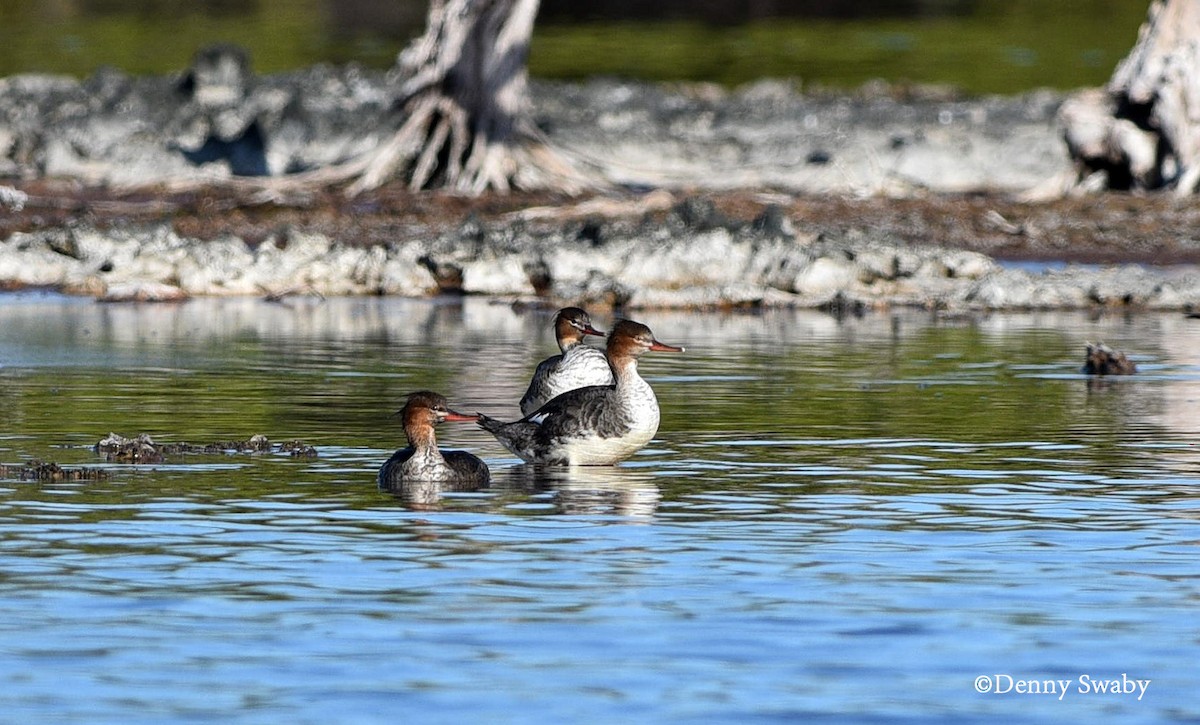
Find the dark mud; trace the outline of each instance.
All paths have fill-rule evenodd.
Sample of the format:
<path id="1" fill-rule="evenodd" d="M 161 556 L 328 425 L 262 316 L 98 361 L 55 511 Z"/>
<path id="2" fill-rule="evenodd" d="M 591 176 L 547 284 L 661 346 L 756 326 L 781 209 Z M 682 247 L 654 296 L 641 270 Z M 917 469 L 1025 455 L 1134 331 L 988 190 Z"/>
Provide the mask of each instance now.
<path id="1" fill-rule="evenodd" d="M 753 190 L 698 191 L 676 194 L 676 200 L 699 199 L 710 202 L 725 224 L 750 225 L 772 207 L 799 229 L 834 236 L 869 236 L 911 246 L 937 245 L 984 253 L 1000 261 L 1167 265 L 1200 263 L 1200 203 L 1167 195 L 1151 196 L 1109 192 L 1037 202 L 1020 201 L 1005 193 L 929 194 L 905 199 Z M 0 239 L 22 232 L 86 225 L 103 230 L 167 223 L 181 236 L 206 240 L 235 235 L 252 246 L 289 228 L 322 234 L 344 245 L 368 247 L 411 237 L 448 233 L 470 222 L 519 226 L 522 231 L 566 227 L 588 234 L 584 227 L 619 221 L 651 228 L 664 224 L 668 210 L 641 211 L 635 193 L 616 197 L 630 200 L 629 210 L 600 215 L 587 212 L 587 200 L 546 194 L 490 195 L 475 199 L 435 192 L 413 193 L 397 183 L 350 200 L 337 189 L 313 193 L 291 204 L 259 203 L 235 190 L 219 188 L 189 193 L 119 192 L 41 181 L 16 185 L 30 195 L 23 209 L 0 215 Z M 532 207 L 556 207 L 555 219 L 516 222 L 513 217 Z"/>

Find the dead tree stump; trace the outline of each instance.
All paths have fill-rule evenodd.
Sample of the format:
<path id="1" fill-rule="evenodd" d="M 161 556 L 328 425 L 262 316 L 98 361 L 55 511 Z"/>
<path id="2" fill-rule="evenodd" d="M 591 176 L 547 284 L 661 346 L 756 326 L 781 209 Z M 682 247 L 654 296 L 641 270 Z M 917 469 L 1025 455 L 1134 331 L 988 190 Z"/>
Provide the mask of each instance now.
<path id="1" fill-rule="evenodd" d="M 488 190 L 504 192 L 513 188 L 557 190 L 574 194 L 596 183 L 549 146 L 546 139 L 533 122 L 527 94 L 527 57 L 539 0 L 431 0 L 426 31 L 398 56 L 397 73 L 403 84 L 398 95 L 403 125 L 363 166 L 349 190 L 351 194 L 376 187 L 396 176 L 404 177 L 412 189 L 438 187 L 476 195 Z"/>
<path id="2" fill-rule="evenodd" d="M 1194 193 L 1200 181 L 1200 3 L 1195 0 L 1153 0 L 1133 50 L 1118 66 L 1105 89 L 1090 89 L 1070 97 L 1059 110 L 1069 151 L 1078 166 L 1077 185 L 1126 190 L 1172 189 L 1181 195 Z"/>
<path id="3" fill-rule="evenodd" d="M 600 175 L 552 147 L 533 121 L 527 93 L 527 56 L 539 0 L 431 0 L 426 31 L 399 54 L 395 71 L 400 86 L 395 105 L 399 129 L 373 151 L 341 164 L 251 184 L 272 195 L 348 183 L 346 193 L 352 196 L 377 187 L 395 178 L 404 179 L 412 190 L 437 188 L 474 195 L 487 191 L 548 190 L 572 195 L 607 185 Z"/>

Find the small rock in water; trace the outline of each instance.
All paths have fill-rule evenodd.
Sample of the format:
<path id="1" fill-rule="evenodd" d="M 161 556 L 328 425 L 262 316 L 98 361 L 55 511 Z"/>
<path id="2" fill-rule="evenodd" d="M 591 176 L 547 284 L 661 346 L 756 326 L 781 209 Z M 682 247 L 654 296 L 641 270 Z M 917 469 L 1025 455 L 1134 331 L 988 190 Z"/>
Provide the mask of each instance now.
<path id="1" fill-rule="evenodd" d="M 53 462 L 45 462 L 38 460 L 31 460 L 28 464 L 16 466 L 0 464 L 0 478 L 15 478 L 20 480 L 61 481 L 99 480 L 107 477 L 107 473 L 103 470 L 85 467 L 73 468 L 64 468 Z"/>
<path id="2" fill-rule="evenodd" d="M 276 451 L 294 456 L 317 457 L 316 449 L 300 441 L 291 441 L 275 445 L 264 435 L 256 434 L 245 440 L 212 442 L 207 444 L 179 443 L 157 444 L 146 434 L 141 434 L 133 440 L 113 433 L 95 444 L 94 451 L 105 455 L 106 460 L 128 463 L 161 463 L 167 455 L 192 454 L 255 453 Z"/>
<path id="3" fill-rule="evenodd" d="M 317 452 L 315 448 L 298 440 L 294 440 L 279 444 L 279 448 L 280 452 L 289 452 L 291 456 L 296 457 L 314 458 L 318 456 Z"/>
<path id="4" fill-rule="evenodd" d="M 1122 352 L 1114 350 L 1103 343 L 1088 343 L 1085 365 L 1082 372 L 1092 375 L 1128 375 L 1136 372 L 1136 365 Z"/>
<path id="5" fill-rule="evenodd" d="M 115 433 L 111 433 L 95 445 L 94 450 L 105 455 L 105 460 L 130 463 L 157 463 L 163 460 L 162 454 L 149 436 L 145 434 L 141 434 L 135 439 L 126 438 Z"/>

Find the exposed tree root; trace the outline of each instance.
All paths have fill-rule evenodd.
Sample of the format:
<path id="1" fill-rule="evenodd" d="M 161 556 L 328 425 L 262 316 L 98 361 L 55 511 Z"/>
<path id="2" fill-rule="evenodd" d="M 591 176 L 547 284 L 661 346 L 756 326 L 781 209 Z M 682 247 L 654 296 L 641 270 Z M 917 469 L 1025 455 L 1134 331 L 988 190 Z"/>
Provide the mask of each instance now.
<path id="1" fill-rule="evenodd" d="M 551 146 L 532 120 L 527 94 L 526 58 L 539 0 L 432 0 L 425 33 L 400 54 L 395 75 L 403 81 L 396 95 L 397 131 L 371 151 L 339 164 L 280 177 L 239 177 L 232 179 L 190 179 L 164 184 L 168 191 L 189 191 L 217 184 L 243 191 L 259 201 L 286 201 L 290 196 L 341 185 L 350 197 L 379 187 L 393 179 L 404 179 L 412 190 L 438 188 L 471 195 L 489 192 L 552 190 L 572 195 L 606 186 L 599 173 Z"/>

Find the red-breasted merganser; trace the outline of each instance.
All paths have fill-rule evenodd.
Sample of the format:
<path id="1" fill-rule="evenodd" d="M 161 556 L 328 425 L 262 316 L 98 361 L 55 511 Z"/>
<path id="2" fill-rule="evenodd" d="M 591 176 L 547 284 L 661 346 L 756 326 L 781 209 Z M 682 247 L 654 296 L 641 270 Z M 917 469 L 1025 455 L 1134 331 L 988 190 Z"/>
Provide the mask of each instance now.
<path id="1" fill-rule="evenodd" d="M 420 391 L 410 394 L 401 412 L 408 447 L 395 452 L 379 471 L 378 480 L 380 487 L 392 488 L 414 481 L 427 481 L 460 484 L 487 484 L 490 473 L 485 463 L 474 455 L 461 451 L 439 451 L 433 427 L 444 421 L 477 422 L 478 417 L 455 412 L 449 408 L 445 397 L 434 392 Z"/>
<path id="2" fill-rule="evenodd" d="M 617 323 L 609 335 L 606 352 L 608 361 L 615 375 L 615 384 L 580 388 L 559 395 L 533 413 L 515 422 L 507 423 L 479 414 L 479 425 L 493 434 L 508 450 L 528 462 L 564 465 L 608 465 L 622 461 L 646 445 L 657 432 L 660 416 L 658 402 L 650 385 L 637 374 L 638 358 L 647 351 L 683 352 L 684 348 L 667 345 L 657 341 L 649 328 L 637 322 L 624 320 Z"/>
<path id="3" fill-rule="evenodd" d="M 528 388 L 520 402 L 521 415 L 529 415 L 559 394 L 581 387 L 613 384 L 614 378 L 604 352 L 596 348 L 583 344 L 586 334 L 604 337 L 604 333 L 593 328 L 588 313 L 577 307 L 568 307 L 559 310 L 555 318 L 555 335 L 561 354 L 546 359 L 538 365 Z"/>

